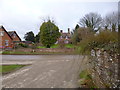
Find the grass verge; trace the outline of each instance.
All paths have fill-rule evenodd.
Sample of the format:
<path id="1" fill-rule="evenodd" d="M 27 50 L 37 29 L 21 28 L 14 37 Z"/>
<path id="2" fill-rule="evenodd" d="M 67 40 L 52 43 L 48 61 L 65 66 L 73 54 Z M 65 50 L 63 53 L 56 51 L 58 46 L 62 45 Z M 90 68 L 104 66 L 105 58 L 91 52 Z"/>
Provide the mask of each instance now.
<path id="1" fill-rule="evenodd" d="M 76 47 L 72 44 L 65 44 L 65 47 L 68 48 L 73 48 Z"/>
<path id="2" fill-rule="evenodd" d="M 47 48 L 44 46 L 37 46 L 38 49 L 43 48 Z"/>
<path id="3" fill-rule="evenodd" d="M 24 52 L 10 51 L 5 51 L 1 53 L 4 55 L 58 55 L 56 54 L 61 55 L 65 55 L 63 54 L 68 55 L 76 55 L 78 53 L 74 52 Z"/>
<path id="4" fill-rule="evenodd" d="M 79 74 L 80 80 L 80 85 L 84 88 L 89 88 L 94 89 L 92 88 L 97 88 L 97 87 L 94 83 L 92 79 L 92 77 L 90 73 L 89 74 L 88 70 L 84 70 Z"/>
<path id="5" fill-rule="evenodd" d="M 73 48 L 76 47 L 72 44 L 65 44 L 65 48 Z M 50 47 L 51 48 L 60 48 L 60 45 L 59 44 L 55 44 Z M 43 48 L 47 48 L 44 46 L 37 46 L 38 49 Z"/>
<path id="6" fill-rule="evenodd" d="M 3 74 L 3 75 L 11 72 L 21 68 L 27 65 L 0 65 L 0 73 Z"/>

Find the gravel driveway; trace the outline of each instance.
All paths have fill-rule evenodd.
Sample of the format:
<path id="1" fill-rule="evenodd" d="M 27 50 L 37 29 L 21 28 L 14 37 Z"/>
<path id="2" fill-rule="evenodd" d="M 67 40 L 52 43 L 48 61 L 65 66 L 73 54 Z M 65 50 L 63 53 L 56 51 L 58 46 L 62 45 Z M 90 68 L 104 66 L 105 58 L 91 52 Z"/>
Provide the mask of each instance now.
<path id="1" fill-rule="evenodd" d="M 83 56 L 75 55 L 36 55 L 30 56 L 32 55 L 25 56 L 19 55 L 21 56 L 9 55 L 4 55 L 3 58 L 3 62 L 22 62 L 22 63 L 32 62 L 31 65 L 24 67 L 19 70 L 12 73 L 6 75 L 2 77 L 2 87 L 9 88 L 75 88 L 79 87 L 78 78 L 82 63 L 81 63 L 83 59 Z M 17 57 L 21 57 L 21 59 L 19 58 Z M 10 59 L 13 58 L 15 59 Z M 12 58 L 9 58 L 10 57 Z M 27 57 L 29 58 L 26 58 Z"/>

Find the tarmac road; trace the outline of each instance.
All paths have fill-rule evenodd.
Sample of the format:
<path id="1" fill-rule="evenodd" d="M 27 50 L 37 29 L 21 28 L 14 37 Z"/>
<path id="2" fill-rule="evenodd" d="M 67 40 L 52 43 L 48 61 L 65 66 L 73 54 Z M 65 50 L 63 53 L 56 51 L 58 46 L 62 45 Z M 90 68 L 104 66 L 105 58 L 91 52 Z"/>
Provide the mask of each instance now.
<path id="1" fill-rule="evenodd" d="M 21 57 L 22 59 L 22 63 L 29 61 L 33 63 L 32 64 L 28 66 L 21 68 L 21 69 L 9 74 L 3 76 L 2 79 L 2 87 L 7 88 L 75 88 L 79 87 L 78 79 L 79 77 L 79 71 L 80 73 L 83 57 L 84 56 L 74 55 L 35 55 L 31 56 L 28 55 L 29 58 L 23 58 L 27 56 L 25 56 L 19 55 L 21 56 L 17 56 L 11 55 L 13 56 L 5 55 L 7 56 L 3 56 L 3 61 L 6 62 L 10 62 L 10 58 L 8 57 L 14 57 L 14 59 L 15 60 L 11 59 L 12 62 L 12 60 L 18 62 L 16 61 L 20 62 L 20 58 L 17 57 Z"/>

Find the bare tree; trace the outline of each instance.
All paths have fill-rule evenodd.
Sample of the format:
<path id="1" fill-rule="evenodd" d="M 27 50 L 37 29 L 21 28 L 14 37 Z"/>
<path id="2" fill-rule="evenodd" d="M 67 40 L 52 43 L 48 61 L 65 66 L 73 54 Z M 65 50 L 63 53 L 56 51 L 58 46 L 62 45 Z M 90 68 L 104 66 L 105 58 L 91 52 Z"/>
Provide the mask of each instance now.
<path id="1" fill-rule="evenodd" d="M 118 26 L 118 12 L 114 12 L 107 14 L 103 21 L 104 23 L 104 27 L 107 29 L 111 29 L 112 31 L 116 31 L 116 30 Z"/>
<path id="2" fill-rule="evenodd" d="M 92 13 L 86 14 L 83 18 L 82 17 L 78 23 L 81 25 L 79 26 L 91 28 L 93 31 L 96 31 L 100 29 L 101 27 L 102 18 L 100 14 L 95 13 L 91 12 Z"/>
<path id="3" fill-rule="evenodd" d="M 46 22 L 50 20 L 52 23 L 56 24 L 55 19 L 56 18 L 49 16 L 45 16 L 47 17 L 40 17 L 41 21 L 41 23 L 42 23 Z"/>

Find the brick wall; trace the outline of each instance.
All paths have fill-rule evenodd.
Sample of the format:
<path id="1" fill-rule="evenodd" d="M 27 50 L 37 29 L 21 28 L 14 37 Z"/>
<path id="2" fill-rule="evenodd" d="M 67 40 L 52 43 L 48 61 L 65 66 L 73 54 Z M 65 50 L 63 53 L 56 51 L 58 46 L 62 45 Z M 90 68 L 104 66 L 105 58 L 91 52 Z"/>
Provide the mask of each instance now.
<path id="1" fill-rule="evenodd" d="M 13 47 L 13 45 L 12 40 L 5 31 L 1 28 L 0 27 L 0 31 L 3 31 L 3 36 L 0 36 L 0 48 L 6 48 L 4 47 L 8 48 L 6 47 L 11 48 Z M 8 40 L 8 46 L 5 46 L 5 40 Z"/>

